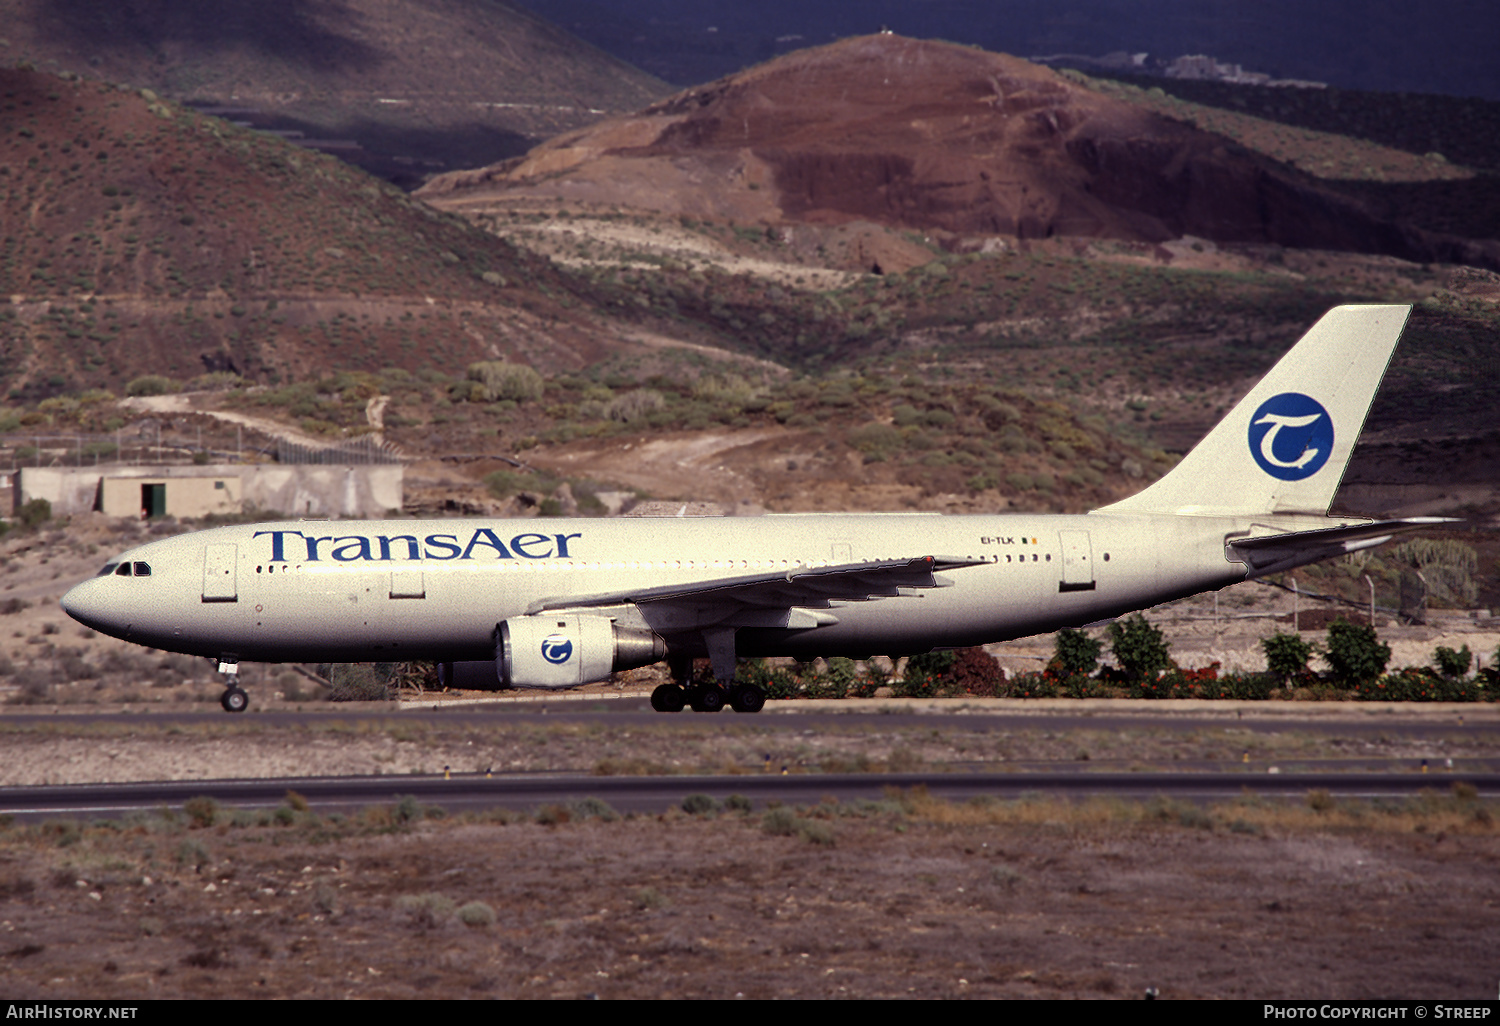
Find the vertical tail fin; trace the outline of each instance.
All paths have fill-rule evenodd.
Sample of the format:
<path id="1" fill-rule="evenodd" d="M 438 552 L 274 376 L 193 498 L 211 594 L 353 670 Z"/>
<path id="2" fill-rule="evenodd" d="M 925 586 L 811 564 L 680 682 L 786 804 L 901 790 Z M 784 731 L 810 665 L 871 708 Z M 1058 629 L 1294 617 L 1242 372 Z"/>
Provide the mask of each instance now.
<path id="1" fill-rule="evenodd" d="M 1340 306 L 1326 313 L 1209 434 L 1169 473 L 1139 493 L 1095 512 L 1153 512 L 1200 515 L 1325 514 L 1341 481 L 1348 460 L 1412 307 L 1406 305 Z"/>

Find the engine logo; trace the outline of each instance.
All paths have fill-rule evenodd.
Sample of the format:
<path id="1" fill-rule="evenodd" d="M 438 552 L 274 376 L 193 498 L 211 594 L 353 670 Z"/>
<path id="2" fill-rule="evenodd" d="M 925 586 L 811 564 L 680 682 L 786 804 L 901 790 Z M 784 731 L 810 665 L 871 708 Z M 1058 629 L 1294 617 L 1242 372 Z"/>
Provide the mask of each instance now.
<path id="1" fill-rule="evenodd" d="M 541 644 L 541 654 L 547 662 L 558 665 L 566 663 L 571 657 L 573 653 L 573 643 L 571 639 L 561 634 L 553 634 L 544 639 Z"/>
<path id="2" fill-rule="evenodd" d="M 1251 454 L 1263 471 L 1280 480 L 1293 481 L 1307 478 L 1323 467 L 1330 457 L 1334 441 L 1332 418 L 1318 401 L 1303 393 L 1280 393 L 1262 403 L 1251 418 L 1248 437 Z"/>

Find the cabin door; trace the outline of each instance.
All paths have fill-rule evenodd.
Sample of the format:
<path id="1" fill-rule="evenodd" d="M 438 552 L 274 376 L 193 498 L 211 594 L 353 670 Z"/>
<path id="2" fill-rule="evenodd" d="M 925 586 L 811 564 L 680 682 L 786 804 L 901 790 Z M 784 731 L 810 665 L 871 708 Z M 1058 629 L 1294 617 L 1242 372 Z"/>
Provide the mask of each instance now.
<path id="1" fill-rule="evenodd" d="M 202 600 L 206 602 L 237 602 L 237 582 L 236 578 L 237 544 L 208 544 L 205 548 Z"/>
<path id="2" fill-rule="evenodd" d="M 1063 576 L 1059 586 L 1060 592 L 1095 590 L 1095 585 L 1092 566 L 1091 547 L 1089 533 L 1085 531 L 1062 531 L 1060 534 Z"/>

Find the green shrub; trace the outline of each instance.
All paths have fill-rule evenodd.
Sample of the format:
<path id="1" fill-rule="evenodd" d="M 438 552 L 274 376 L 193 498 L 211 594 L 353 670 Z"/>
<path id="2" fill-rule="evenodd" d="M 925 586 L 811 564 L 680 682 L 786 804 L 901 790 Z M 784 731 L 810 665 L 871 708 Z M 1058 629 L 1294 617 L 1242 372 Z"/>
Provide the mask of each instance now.
<path id="1" fill-rule="evenodd" d="M 1059 698 L 1060 690 L 1059 679 L 1054 675 L 1046 673 L 1018 673 L 1010 681 L 1007 689 L 1010 697 L 1021 698 Z"/>
<path id="2" fill-rule="evenodd" d="M 734 680 L 738 684 L 753 684 L 761 688 L 769 700 L 783 700 L 799 697 L 801 693 L 799 682 L 789 673 L 781 669 L 771 670 L 763 659 L 749 659 L 738 664 Z"/>
<path id="3" fill-rule="evenodd" d="M 492 907 L 482 901 L 471 901 L 459 907 L 456 914 L 459 920 L 467 926 L 476 928 L 493 926 L 497 920 L 496 914 Z"/>
<path id="4" fill-rule="evenodd" d="M 1278 632 L 1270 638 L 1262 640 L 1262 645 L 1270 674 L 1283 683 L 1291 678 L 1303 675 L 1306 671 L 1306 663 L 1313 653 L 1313 646 L 1296 634 L 1287 634 Z"/>
<path id="5" fill-rule="evenodd" d="M 824 673 L 807 672 L 802 676 L 802 697 L 810 699 L 842 699 L 848 697 L 851 691 L 858 683 L 858 674 L 853 660 L 841 657 L 834 657 L 827 660 L 828 671 Z"/>
<path id="6" fill-rule="evenodd" d="M 1125 621 L 1111 623 L 1108 628 L 1115 660 L 1129 683 L 1153 682 L 1162 672 L 1170 667 L 1169 647 L 1160 630 L 1151 625 L 1141 614 L 1136 613 Z"/>
<path id="7" fill-rule="evenodd" d="M 637 389 L 618 396 L 611 400 L 604 408 L 605 415 L 611 420 L 627 423 L 640 419 L 663 408 L 667 402 L 662 394 L 652 389 Z"/>
<path id="8" fill-rule="evenodd" d="M 1437 647 L 1434 653 L 1434 659 L 1438 665 L 1439 671 L 1443 676 L 1451 678 L 1461 678 L 1466 676 L 1472 663 L 1472 653 L 1466 644 L 1458 651 L 1442 646 Z"/>
<path id="9" fill-rule="evenodd" d="M 485 361 L 472 364 L 467 368 L 466 379 L 479 385 L 478 397 L 490 401 L 509 399 L 518 402 L 541 399 L 545 386 L 542 377 L 530 367 L 501 361 Z M 471 390 L 470 399 L 475 394 Z"/>
<path id="10" fill-rule="evenodd" d="M 1408 667 L 1381 677 L 1372 683 L 1355 686 L 1352 690 L 1359 700 L 1419 702 L 1424 701 L 1459 702 L 1489 701 L 1493 699 L 1493 694 L 1482 681 L 1442 676 L 1428 667 Z"/>
<path id="11" fill-rule="evenodd" d="M 137 397 L 157 396 L 174 393 L 180 390 L 180 385 L 172 379 L 164 376 L 154 375 L 147 375 L 133 379 L 126 384 L 125 391 L 128 396 Z"/>
<path id="12" fill-rule="evenodd" d="M 798 834 L 806 841 L 811 844 L 825 846 L 833 846 L 836 840 L 832 824 L 814 819 L 803 819 L 798 822 Z"/>
<path id="13" fill-rule="evenodd" d="M 620 817 L 618 812 L 604 800 L 594 797 L 587 797 L 573 802 L 569 808 L 573 818 L 580 821 L 592 818 L 607 822 L 616 822 Z"/>
<path id="14" fill-rule="evenodd" d="M 1102 648 L 1102 641 L 1090 638 L 1084 631 L 1064 628 L 1057 633 L 1055 642 L 1053 664 L 1065 674 L 1071 676 L 1075 675 L 1088 676 L 1095 671 Z"/>
<path id="15" fill-rule="evenodd" d="M 693 794 L 684 798 L 681 804 L 682 810 L 689 814 L 697 816 L 710 815 L 718 812 L 720 806 L 718 800 L 706 794 Z"/>
<path id="16" fill-rule="evenodd" d="M 938 694 L 948 682 L 946 679 L 958 655 L 950 650 L 921 653 L 910 657 L 903 678 L 893 686 L 895 693 L 900 697 L 926 698 Z"/>
<path id="17" fill-rule="evenodd" d="M 798 818 L 790 807 L 778 807 L 766 811 L 762 818 L 762 831 L 770 835 L 777 836 L 790 836 L 797 833 L 798 825 Z"/>
<path id="18" fill-rule="evenodd" d="M 1217 698 L 1236 700 L 1266 700 L 1279 682 L 1271 674 L 1226 674 L 1217 679 Z"/>
<path id="19" fill-rule="evenodd" d="M 1326 656 L 1331 668 L 1334 681 L 1338 686 L 1349 688 L 1373 683 L 1381 676 L 1391 656 L 1390 646 L 1378 641 L 1374 627 L 1355 625 L 1341 618 L 1329 626 Z"/>
<path id="20" fill-rule="evenodd" d="M 854 430 L 849 434 L 849 444 L 859 451 L 869 456 L 887 457 L 892 453 L 899 450 L 904 445 L 904 438 L 898 429 L 888 424 L 880 423 L 870 423 Z"/>
<path id="21" fill-rule="evenodd" d="M 34 498 L 21 506 L 17 511 L 16 517 L 25 528 L 34 529 L 50 520 L 52 516 L 50 501 L 40 498 Z"/>

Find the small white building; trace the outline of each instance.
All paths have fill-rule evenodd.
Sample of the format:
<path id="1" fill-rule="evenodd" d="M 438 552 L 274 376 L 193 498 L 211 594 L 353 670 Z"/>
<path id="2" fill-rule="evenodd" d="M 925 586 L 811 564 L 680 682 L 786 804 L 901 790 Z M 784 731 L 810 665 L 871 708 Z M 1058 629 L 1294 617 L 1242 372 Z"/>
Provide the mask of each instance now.
<path id="1" fill-rule="evenodd" d="M 98 510 L 112 516 L 195 518 L 215 514 L 237 514 L 249 507 L 272 515 L 332 517 L 382 517 L 403 509 L 404 468 L 397 464 L 211 464 L 184 465 L 22 468 L 11 472 L 20 481 L 12 490 L 14 508 L 38 498 L 48 500 L 55 516 Z"/>

